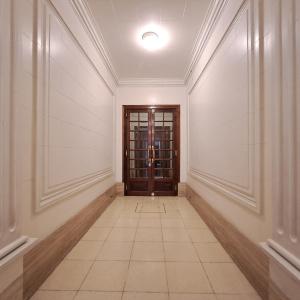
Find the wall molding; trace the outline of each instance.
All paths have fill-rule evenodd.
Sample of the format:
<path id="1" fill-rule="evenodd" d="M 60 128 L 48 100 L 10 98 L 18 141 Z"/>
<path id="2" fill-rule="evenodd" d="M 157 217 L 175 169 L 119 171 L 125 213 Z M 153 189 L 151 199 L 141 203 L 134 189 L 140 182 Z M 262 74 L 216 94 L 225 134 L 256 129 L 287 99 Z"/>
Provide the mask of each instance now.
<path id="1" fill-rule="evenodd" d="M 80 45 L 71 32 L 49 0 L 36 0 L 36 26 L 37 30 L 35 38 L 37 47 L 34 54 L 35 60 L 36 83 L 35 90 L 35 146 L 35 162 L 34 166 L 35 180 L 34 184 L 35 196 L 35 207 L 37 212 L 55 203 L 79 192 L 113 175 L 112 167 L 95 172 L 78 178 L 74 178 L 66 182 L 53 186 L 48 186 L 48 150 L 49 126 L 48 122 L 49 90 L 50 45 L 50 24 L 51 20 L 50 16 L 56 18 L 70 36 L 70 38 L 78 49 L 87 60 L 98 75 L 100 80 L 104 80 L 97 68 Z M 106 85 L 109 90 L 110 88 Z"/>
<path id="2" fill-rule="evenodd" d="M 272 238 L 266 241 L 262 246 L 271 259 L 273 270 L 272 275 L 274 283 L 291 300 L 298 299 L 300 290 L 300 229 L 299 225 L 300 209 L 299 203 L 300 195 L 300 172 L 299 135 L 300 131 L 299 80 L 299 64 L 297 60 L 299 56 L 299 27 L 296 23 L 300 16 L 300 7 L 297 0 L 275 0 L 273 6 L 272 43 L 273 47 L 271 71 L 272 93 L 272 143 L 273 153 L 272 167 L 273 231 Z"/>
<path id="3" fill-rule="evenodd" d="M 37 243 L 24 257 L 24 291 L 23 296 L 25 300 L 30 298 L 38 289 L 57 266 L 78 242 L 81 238 L 105 210 L 108 205 L 113 201 L 116 195 L 116 186 L 114 185 L 64 224 L 52 233 Z"/>
<path id="4" fill-rule="evenodd" d="M 15 163 L 16 159 L 15 138 L 15 106 L 13 94 L 13 80 L 14 52 L 13 54 L 15 34 L 13 21 L 14 17 L 14 1 L 5 0 L 0 2 L 0 10 L 1 14 L 0 23 L 1 42 L 0 61 L 0 149 L 0 249 L 8 243 L 13 241 L 17 236 L 17 223 L 16 184 L 16 176 Z"/>
<path id="5" fill-rule="evenodd" d="M 194 168 L 190 164 L 190 158 L 188 158 L 188 170 L 189 175 L 212 188 L 212 189 L 245 206 L 257 213 L 261 213 L 261 181 L 263 169 L 262 164 L 262 155 L 263 145 L 260 143 L 262 134 L 261 123 L 262 115 L 261 108 L 262 94 L 261 71 L 262 64 L 261 47 L 254 42 L 261 38 L 260 0 L 247 0 L 242 2 L 232 21 L 224 31 L 224 33 L 211 55 L 203 65 L 203 67 L 198 77 L 192 85 L 189 91 L 189 97 L 199 82 L 203 75 L 208 69 L 213 60 L 221 48 L 237 22 L 242 17 L 246 17 L 248 21 L 248 47 L 249 71 L 248 79 L 249 93 L 248 97 L 249 101 L 249 108 L 253 113 L 249 114 L 249 157 L 249 181 L 247 186 L 242 186 L 211 174 L 206 173 Z M 219 8 L 217 16 L 227 3 L 226 1 L 221 1 L 222 5 Z M 216 16 L 215 22 L 219 19 Z"/>

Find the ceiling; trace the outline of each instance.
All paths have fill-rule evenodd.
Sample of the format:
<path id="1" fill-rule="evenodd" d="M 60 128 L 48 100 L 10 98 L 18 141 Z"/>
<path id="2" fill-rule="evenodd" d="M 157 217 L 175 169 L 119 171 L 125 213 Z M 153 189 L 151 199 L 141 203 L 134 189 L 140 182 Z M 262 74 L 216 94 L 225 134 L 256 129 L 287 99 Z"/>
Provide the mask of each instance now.
<path id="1" fill-rule="evenodd" d="M 210 1 L 211 0 L 86 0 L 92 14 L 96 22 L 96 29 L 104 41 L 105 48 L 109 55 L 112 64 L 117 74 L 119 81 L 124 81 L 138 79 L 156 79 L 183 80 L 192 57 L 192 52 L 197 36 L 205 17 Z M 138 43 L 137 32 L 150 23 L 155 23 L 167 30 L 170 37 L 168 44 L 162 49 L 156 51 L 150 52 L 141 47 Z"/>

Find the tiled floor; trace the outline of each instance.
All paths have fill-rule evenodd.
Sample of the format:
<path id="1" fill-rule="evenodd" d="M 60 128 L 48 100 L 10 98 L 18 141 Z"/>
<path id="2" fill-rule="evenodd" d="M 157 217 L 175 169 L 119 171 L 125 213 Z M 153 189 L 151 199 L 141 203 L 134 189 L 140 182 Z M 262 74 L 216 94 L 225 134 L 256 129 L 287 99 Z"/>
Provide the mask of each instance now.
<path id="1" fill-rule="evenodd" d="M 255 300 L 260 299 L 254 290 L 227 254 L 203 221 L 185 198 L 175 197 L 120 197 L 115 200 L 50 276 L 37 293 L 33 296 L 32 300 L 46 300 L 50 299 L 63 300 L 167 300 Z"/>

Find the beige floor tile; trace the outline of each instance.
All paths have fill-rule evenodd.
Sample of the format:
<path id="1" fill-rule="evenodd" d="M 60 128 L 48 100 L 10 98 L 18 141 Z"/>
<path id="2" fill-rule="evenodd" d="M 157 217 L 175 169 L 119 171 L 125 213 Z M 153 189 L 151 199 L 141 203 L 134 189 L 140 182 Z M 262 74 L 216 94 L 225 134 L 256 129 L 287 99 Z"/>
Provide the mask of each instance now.
<path id="1" fill-rule="evenodd" d="M 161 217 L 162 221 L 164 219 L 181 219 L 182 217 L 180 213 L 178 212 L 180 211 L 175 210 L 177 211 L 172 210 L 171 211 L 167 211 L 167 213 L 163 213 L 162 212 Z"/>
<path id="2" fill-rule="evenodd" d="M 138 228 L 136 234 L 135 240 L 138 241 L 151 241 L 155 242 L 158 241 L 162 241 L 162 232 L 160 228 Z"/>
<path id="3" fill-rule="evenodd" d="M 133 245 L 133 242 L 116 242 L 106 241 L 103 245 L 102 249 L 100 251 L 98 257 L 97 255 L 97 260 L 122 260 L 129 261 L 130 259 L 132 249 Z"/>
<path id="4" fill-rule="evenodd" d="M 190 240 L 190 239 L 185 229 L 183 228 L 164 228 L 162 229 L 163 235 L 163 240 L 166 242 L 189 242 Z"/>
<path id="5" fill-rule="evenodd" d="M 116 222 L 115 227 L 128 227 L 133 228 L 137 227 L 139 220 L 138 218 L 121 218 Z"/>
<path id="6" fill-rule="evenodd" d="M 169 218 L 171 219 L 166 218 L 161 220 L 162 228 L 183 228 L 184 226 L 184 225 L 181 219 L 177 218 L 178 219 L 173 219 Z"/>
<path id="7" fill-rule="evenodd" d="M 122 291 L 124 287 L 125 282 L 128 270 L 128 266 L 129 262 L 115 261 L 96 261 L 92 267 L 80 289 L 82 290 L 97 291 Z"/>
<path id="8" fill-rule="evenodd" d="M 85 241 L 104 241 L 108 236 L 112 229 L 113 228 L 107 227 L 109 228 L 103 228 L 93 227 L 89 229 L 87 233 L 83 236 L 82 240 Z"/>
<path id="9" fill-rule="evenodd" d="M 145 219 L 140 219 L 139 222 L 138 226 L 140 227 L 144 227 L 148 228 L 146 227 L 155 228 L 161 228 L 161 223 L 160 218 L 153 219 L 149 218 L 143 218 Z"/>
<path id="10" fill-rule="evenodd" d="M 140 215 L 140 219 L 160 219 L 160 213 L 141 213 Z"/>
<path id="11" fill-rule="evenodd" d="M 115 223 L 116 225 L 117 219 L 115 218 L 104 218 L 100 217 L 93 225 L 93 227 L 107 227 L 105 228 L 110 227 L 114 227 Z"/>
<path id="12" fill-rule="evenodd" d="M 42 290 L 78 290 L 81 284 L 92 265 L 92 261 L 74 260 L 64 260 L 54 271 L 48 278 L 41 287 Z"/>
<path id="13" fill-rule="evenodd" d="M 217 240 L 210 230 L 208 229 L 187 229 L 189 235 L 192 241 L 196 243 L 197 242 L 202 243 L 217 242 Z"/>
<path id="14" fill-rule="evenodd" d="M 114 228 L 108 237 L 108 241 L 129 242 L 130 242 L 134 241 L 136 229 L 134 228 Z"/>
<path id="15" fill-rule="evenodd" d="M 166 278 L 165 266 L 165 262 L 131 262 L 129 269 L 128 277 L 126 282 L 125 291 L 131 291 L 152 292 L 167 292 L 168 290 Z"/>
<path id="16" fill-rule="evenodd" d="M 195 243 L 194 245 L 196 249 L 200 259 L 200 261 L 205 262 L 232 262 L 231 258 L 230 257 L 221 245 L 222 244 L 216 243 Z"/>
<path id="17" fill-rule="evenodd" d="M 217 300 L 261 300 L 261 299 L 258 295 L 254 294 L 248 295 L 238 294 L 234 294 L 236 295 L 217 295 Z"/>
<path id="18" fill-rule="evenodd" d="M 163 243 L 159 242 L 136 242 L 134 245 L 133 251 L 132 255 L 131 260 L 142 261 L 164 261 L 164 252 Z"/>
<path id="19" fill-rule="evenodd" d="M 167 262 L 166 264 L 167 270 L 168 284 L 170 292 L 177 293 L 212 293 L 210 285 L 207 279 L 204 271 L 200 263 L 192 262 L 187 263 L 185 262 Z"/>
<path id="20" fill-rule="evenodd" d="M 213 294 L 170 294 L 170 296 L 169 300 L 217 300 L 216 296 Z"/>
<path id="21" fill-rule="evenodd" d="M 138 219 L 140 218 L 140 214 L 135 212 L 133 211 L 135 210 L 130 210 L 128 211 L 122 211 L 120 214 L 120 218 L 128 218 L 132 219 L 134 218 Z"/>
<path id="22" fill-rule="evenodd" d="M 99 252 L 102 246 L 103 242 L 101 241 L 79 241 L 77 244 L 66 257 L 68 259 L 72 259 L 77 260 L 75 259 L 82 260 L 95 260 L 97 255 Z"/>
<path id="23" fill-rule="evenodd" d="M 122 300 L 168 300 L 168 294 L 166 293 L 145 293 L 129 292 L 125 292 L 123 296 Z"/>
<path id="24" fill-rule="evenodd" d="M 76 293 L 76 291 L 42 291 L 40 290 L 35 293 L 35 295 L 29 300 L 54 300 L 52 299 L 59 300 L 73 300 Z"/>
<path id="25" fill-rule="evenodd" d="M 220 294 L 225 293 L 223 294 L 232 293 L 239 293 L 243 294 L 248 293 L 256 293 L 252 287 L 238 268 L 234 263 L 203 263 L 204 268 L 212 285 L 215 292 Z"/>
<path id="26" fill-rule="evenodd" d="M 122 292 L 104 292 L 86 291 L 79 291 L 74 300 L 121 300 L 122 298 Z M 53 298 L 52 300 L 54 300 Z"/>
<path id="27" fill-rule="evenodd" d="M 195 228 L 200 228 L 207 229 L 208 227 L 203 220 L 199 217 L 200 218 L 187 218 L 189 219 L 183 218 L 183 222 L 186 228 L 190 228 L 188 229 Z"/>
<path id="28" fill-rule="evenodd" d="M 199 261 L 196 251 L 192 243 L 180 242 L 170 242 L 168 243 L 164 243 L 164 247 L 165 251 L 166 261 Z"/>

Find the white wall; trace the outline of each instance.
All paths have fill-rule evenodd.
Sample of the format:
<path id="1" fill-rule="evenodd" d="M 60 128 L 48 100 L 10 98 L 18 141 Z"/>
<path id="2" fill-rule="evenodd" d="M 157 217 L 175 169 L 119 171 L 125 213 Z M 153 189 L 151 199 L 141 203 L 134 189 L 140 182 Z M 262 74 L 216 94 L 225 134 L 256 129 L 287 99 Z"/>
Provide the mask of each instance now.
<path id="1" fill-rule="evenodd" d="M 22 200 L 22 217 L 23 231 L 26 235 L 42 238 L 54 230 L 114 184 L 113 167 L 114 113 L 114 98 L 115 84 L 85 27 L 72 1 L 37 0 L 37 13 L 31 0 L 18 0 L 15 6 L 16 15 L 15 22 L 16 41 L 15 62 L 15 99 L 17 115 L 16 133 L 18 131 L 17 175 L 18 187 L 17 194 Z M 32 34 L 34 15 L 37 19 L 37 37 Z"/>
<path id="2" fill-rule="evenodd" d="M 188 184 L 195 190 L 212 206 L 249 238 L 255 242 L 264 241 L 270 236 L 271 228 L 270 163 L 270 126 L 269 122 L 270 112 L 270 99 L 263 87 L 263 35 L 260 16 L 261 2 L 256 0 L 243 1 L 239 0 L 227 1 L 220 14 L 214 15 L 215 27 L 211 30 L 211 34 L 204 37 L 200 59 L 194 66 L 188 84 L 189 103 L 188 116 L 189 145 L 188 162 Z"/>
<path id="3" fill-rule="evenodd" d="M 154 87 L 136 86 L 129 87 L 124 86 L 120 86 L 117 91 L 116 98 L 116 182 L 122 182 L 122 105 L 165 105 L 170 104 L 180 105 L 180 142 L 181 146 L 180 169 L 180 181 L 185 183 L 186 177 L 187 139 L 187 129 L 186 125 L 187 119 L 186 120 L 187 112 L 186 107 L 187 101 L 186 88 L 182 87 L 152 86 Z"/>
<path id="4" fill-rule="evenodd" d="M 0 58 L 1 82 L 0 104 L 1 108 L 0 131 L 1 150 L 0 169 L 0 184 L 1 188 L 0 199 L 1 212 L 6 216 L 0 218 L 0 249 L 23 234 L 32 237 L 43 238 L 63 224 L 114 184 L 114 104 L 115 83 L 86 27 L 84 20 L 77 9 L 83 6 L 81 1 L 39 0 L 1 0 L 1 53 Z M 22 273 L 23 263 L 21 253 L 3 267 L 1 260 L 0 293 Z M 3 222 L 9 226 L 10 236 L 2 234 Z M 38 31 L 35 36 L 34 25 Z"/>

